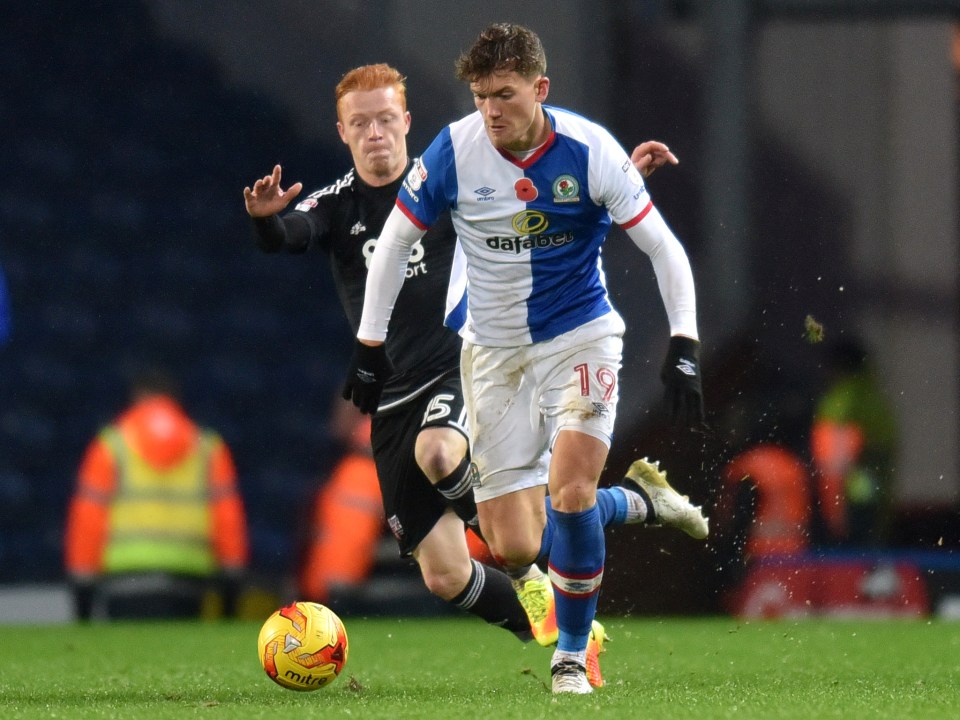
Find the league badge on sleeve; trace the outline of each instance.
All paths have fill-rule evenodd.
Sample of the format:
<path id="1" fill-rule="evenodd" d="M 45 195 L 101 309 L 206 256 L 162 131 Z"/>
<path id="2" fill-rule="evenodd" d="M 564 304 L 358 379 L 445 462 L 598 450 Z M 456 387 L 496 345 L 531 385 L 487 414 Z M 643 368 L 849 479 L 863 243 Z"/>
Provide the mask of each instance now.
<path id="1" fill-rule="evenodd" d="M 428 174 L 426 169 L 423 165 L 421 159 L 417 158 L 414 162 L 413 166 L 407 176 L 406 181 L 411 191 L 415 192 L 419 191 Z"/>
<path id="2" fill-rule="evenodd" d="M 643 179 L 640 173 L 629 159 L 622 165 L 621 169 L 632 183 L 637 186 L 644 186 Z"/>

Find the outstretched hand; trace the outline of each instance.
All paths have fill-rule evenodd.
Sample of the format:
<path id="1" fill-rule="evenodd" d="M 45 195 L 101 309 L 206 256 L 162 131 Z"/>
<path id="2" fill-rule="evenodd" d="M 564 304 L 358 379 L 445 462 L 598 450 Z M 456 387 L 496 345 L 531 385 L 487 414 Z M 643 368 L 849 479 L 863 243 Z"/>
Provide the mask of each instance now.
<path id="1" fill-rule="evenodd" d="M 272 174 L 259 179 L 254 183 L 253 188 L 245 187 L 243 191 L 246 210 L 251 217 L 265 217 L 282 212 L 293 199 L 299 194 L 303 187 L 302 183 L 298 182 L 292 185 L 286 190 L 281 189 L 281 167 L 278 163 L 274 168 Z"/>
<path id="2" fill-rule="evenodd" d="M 640 144 L 634 149 L 631 155 L 631 161 L 644 178 L 650 177 L 655 170 L 668 163 L 676 166 L 679 162 L 678 158 L 669 150 L 668 146 L 660 142 L 651 140 Z"/>

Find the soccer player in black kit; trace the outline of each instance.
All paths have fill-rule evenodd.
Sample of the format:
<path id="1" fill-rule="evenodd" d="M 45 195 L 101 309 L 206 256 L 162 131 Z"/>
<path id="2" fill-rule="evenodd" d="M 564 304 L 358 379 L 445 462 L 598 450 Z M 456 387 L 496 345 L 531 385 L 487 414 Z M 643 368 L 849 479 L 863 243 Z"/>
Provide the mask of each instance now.
<path id="1" fill-rule="evenodd" d="M 476 510 L 469 478 L 470 459 L 459 371 L 460 336 L 443 322 L 456 328 L 463 288 L 449 287 L 456 244 L 450 217 L 446 215 L 423 237 L 410 258 L 407 281 L 396 302 L 387 349 L 391 370 L 378 407 L 360 409 L 373 414 L 371 437 L 386 516 L 402 555 L 415 558 L 427 588 L 441 599 L 510 631 L 525 642 L 535 636 L 544 645 L 533 617 L 529 618 L 510 578 L 498 569 L 471 559 L 464 534 L 464 522 L 477 529 Z M 414 164 L 407 154 L 406 139 L 411 120 L 407 110 L 403 75 L 386 64 L 361 66 L 346 73 L 336 88 L 339 135 L 351 152 L 355 167 L 334 183 L 301 199 L 292 211 L 280 216 L 304 187 L 298 182 L 283 190 L 280 166 L 244 190 L 245 207 L 254 224 L 258 246 L 264 251 L 302 253 L 315 246 L 328 255 L 340 300 L 354 333 L 358 329 L 363 303 L 368 261 L 385 220 L 395 204 L 399 186 Z M 633 161 L 644 174 L 676 159 L 662 143 L 646 142 L 634 150 Z M 592 662 L 602 650 L 603 630 L 591 643 Z"/>

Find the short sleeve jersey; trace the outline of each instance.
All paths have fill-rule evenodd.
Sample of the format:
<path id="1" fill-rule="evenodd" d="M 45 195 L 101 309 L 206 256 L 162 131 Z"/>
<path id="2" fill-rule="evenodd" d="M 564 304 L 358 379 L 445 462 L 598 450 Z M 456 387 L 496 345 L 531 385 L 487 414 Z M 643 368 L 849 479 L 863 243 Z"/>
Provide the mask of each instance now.
<path id="1" fill-rule="evenodd" d="M 402 184 L 397 203 L 410 220 L 423 229 L 430 227 L 449 209 L 466 258 L 469 293 L 467 319 L 462 335 L 476 345 L 514 346 L 547 340 L 614 311 L 608 296 L 601 260 L 601 247 L 613 221 L 625 226 L 639 222 L 652 206 L 645 184 L 625 151 L 606 129 L 580 116 L 559 108 L 543 107 L 554 130 L 544 145 L 523 161 L 494 147 L 487 137 L 479 111 L 445 127 L 413 167 Z"/>
<path id="2" fill-rule="evenodd" d="M 459 367 L 460 338 L 455 331 L 462 324 L 465 313 L 463 277 L 451 281 L 451 268 L 456 249 L 456 237 L 448 216 L 442 216 L 413 248 L 406 270 L 406 280 L 396 301 L 386 350 L 396 372 L 386 385 L 380 407 L 382 411 L 398 406 Z M 313 244 L 328 254 L 339 298 L 353 331 L 357 331 L 362 309 L 369 261 L 389 212 L 394 207 L 401 179 L 382 187 L 369 186 L 351 170 L 338 181 L 301 199 L 287 216 L 305 217 L 310 227 L 309 246 Z M 287 247 L 293 253 L 308 249 Z"/>

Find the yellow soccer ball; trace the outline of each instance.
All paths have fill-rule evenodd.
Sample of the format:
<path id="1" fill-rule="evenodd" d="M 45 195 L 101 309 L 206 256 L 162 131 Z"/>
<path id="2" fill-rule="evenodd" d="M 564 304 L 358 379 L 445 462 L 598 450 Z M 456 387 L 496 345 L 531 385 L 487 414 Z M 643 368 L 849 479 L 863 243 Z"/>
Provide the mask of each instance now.
<path id="1" fill-rule="evenodd" d="M 300 691 L 311 691 L 327 686 L 336 679 L 346 664 L 348 653 L 348 637 L 342 621 L 332 610 L 321 604 L 309 602 L 295 602 L 277 610 L 267 618 L 258 635 L 258 654 L 263 669 L 273 681 L 285 688 Z"/>

